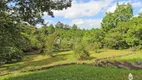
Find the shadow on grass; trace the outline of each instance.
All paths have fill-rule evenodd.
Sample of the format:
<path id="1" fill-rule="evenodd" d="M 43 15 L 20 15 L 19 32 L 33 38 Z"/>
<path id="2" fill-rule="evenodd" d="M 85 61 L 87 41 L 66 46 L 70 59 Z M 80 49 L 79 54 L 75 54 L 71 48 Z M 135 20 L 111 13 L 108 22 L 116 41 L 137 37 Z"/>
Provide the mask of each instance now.
<path id="1" fill-rule="evenodd" d="M 106 50 L 99 50 L 95 51 L 95 53 L 99 53 L 106 52 Z"/>
<path id="2" fill-rule="evenodd" d="M 23 60 L 21 62 L 9 63 L 5 65 L 0 66 L 0 68 L 2 68 L 6 69 L 10 71 L 12 71 L 19 68 L 25 67 L 24 63 L 22 62 L 26 62 L 31 61 L 36 57 L 39 55 L 34 54 L 32 55 L 28 56 L 30 55 L 27 56 L 26 54 Z"/>
<path id="3" fill-rule="evenodd" d="M 49 58 L 38 61 L 33 61 L 29 63 L 28 64 L 32 66 L 39 66 L 46 65 L 59 61 L 65 60 L 67 59 L 63 57 L 65 56 L 56 56 Z"/>
<path id="4" fill-rule="evenodd" d="M 11 72 L 12 71 L 22 70 L 23 69 L 24 71 L 24 68 L 31 68 L 32 70 L 32 68 L 41 66 L 48 65 L 55 62 L 62 61 L 66 60 L 67 58 L 64 57 L 70 55 L 68 54 L 57 54 L 56 56 L 49 58 L 44 59 L 37 61 L 33 61 L 34 58 L 38 56 L 39 55 L 31 55 L 30 57 L 28 56 L 25 57 L 25 61 L 24 59 L 23 62 L 21 62 L 17 63 L 4 66 L 0 67 L 2 68 L 2 67 L 7 69 L 7 70 Z"/>

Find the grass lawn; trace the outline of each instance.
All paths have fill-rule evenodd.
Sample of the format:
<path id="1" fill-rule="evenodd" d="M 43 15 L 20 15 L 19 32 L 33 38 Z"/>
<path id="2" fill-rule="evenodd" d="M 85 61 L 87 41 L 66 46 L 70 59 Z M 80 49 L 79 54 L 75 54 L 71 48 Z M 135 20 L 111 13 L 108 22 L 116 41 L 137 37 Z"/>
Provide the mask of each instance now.
<path id="1" fill-rule="evenodd" d="M 125 61 L 133 62 L 138 61 L 142 61 L 142 51 L 137 51 L 136 54 L 133 54 L 128 56 L 124 56 L 119 58 L 111 59 L 112 60 Z"/>
<path id="2" fill-rule="evenodd" d="M 0 80 L 128 80 L 128 74 L 131 73 L 132 73 L 132 74 L 134 78 L 134 80 L 142 80 L 142 75 L 141 77 L 142 71 L 142 70 L 128 70 L 113 68 L 109 67 L 101 68 L 103 67 L 98 67 L 87 65 L 72 65 L 68 66 L 65 66 L 54 68 L 49 69 L 41 71 L 31 72 L 16 74 L 9 75 L 1 77 L 0 76 Z"/>
<path id="3" fill-rule="evenodd" d="M 54 57 L 51 58 L 51 57 L 40 54 L 31 55 L 25 56 L 23 61 L 21 62 L 10 64 L 6 64 L 0 67 L 0 74 L 3 73 L 11 72 L 15 72 L 23 70 L 27 70 L 35 68 L 37 68 L 45 66 L 50 66 L 54 65 L 67 63 L 74 62 L 81 62 L 79 61 L 77 60 L 73 52 L 74 51 L 69 51 L 65 52 L 60 52 L 54 55 L 56 56 Z M 96 59 L 110 56 L 117 56 L 117 55 L 130 53 L 130 51 L 128 50 L 108 50 L 106 51 L 106 50 L 99 53 L 95 53 L 94 51 L 90 51 L 91 55 L 90 59 L 89 60 L 81 61 L 84 62 L 85 62 L 89 64 L 92 63 L 94 63 Z M 135 55 L 136 56 L 138 56 L 140 60 L 141 58 L 142 60 L 142 56 L 140 53 Z M 130 58 L 125 58 L 123 59 L 128 59 L 135 58 L 137 57 L 130 56 Z"/>

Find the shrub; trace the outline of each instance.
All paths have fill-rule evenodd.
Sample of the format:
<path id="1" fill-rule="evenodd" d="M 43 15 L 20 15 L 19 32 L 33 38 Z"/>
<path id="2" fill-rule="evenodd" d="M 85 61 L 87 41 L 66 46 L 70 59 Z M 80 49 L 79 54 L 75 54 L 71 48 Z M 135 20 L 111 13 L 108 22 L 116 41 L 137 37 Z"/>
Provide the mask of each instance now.
<path id="1" fill-rule="evenodd" d="M 53 55 L 54 50 L 52 46 L 49 45 L 45 47 L 47 48 L 44 50 L 44 53 L 48 54 L 47 55 L 52 57 Z"/>
<path id="2" fill-rule="evenodd" d="M 49 36 L 48 36 L 45 46 L 46 50 L 45 48 L 45 53 L 50 56 L 52 57 L 54 52 L 59 51 L 60 44 L 60 40 L 58 34 L 59 33 L 55 33 L 53 34 Z M 59 40 L 58 41 L 58 39 L 59 39 Z"/>
<path id="3" fill-rule="evenodd" d="M 36 39 L 36 37 L 32 37 L 31 40 L 31 45 L 32 49 L 36 49 L 34 50 L 42 48 L 42 45 L 39 40 Z"/>
<path id="4" fill-rule="evenodd" d="M 0 58 L 0 64 L 10 63 L 14 62 L 21 61 L 23 57 L 22 51 L 19 49 L 15 47 L 6 47 L 5 49 L 5 53 L 2 54 L 4 55 L 0 55 L 1 60 Z"/>
<path id="5" fill-rule="evenodd" d="M 138 45 L 140 46 L 137 46 L 137 50 L 142 50 L 142 45 Z"/>
<path id="6" fill-rule="evenodd" d="M 94 43 L 93 47 L 95 52 L 98 53 L 100 52 L 98 51 L 101 47 L 103 45 L 99 42 L 94 42 Z"/>
<path id="7" fill-rule="evenodd" d="M 81 60 L 88 59 L 90 55 L 90 53 L 86 50 L 84 45 L 82 44 L 80 44 L 76 46 L 74 50 L 74 52 L 78 59 Z"/>

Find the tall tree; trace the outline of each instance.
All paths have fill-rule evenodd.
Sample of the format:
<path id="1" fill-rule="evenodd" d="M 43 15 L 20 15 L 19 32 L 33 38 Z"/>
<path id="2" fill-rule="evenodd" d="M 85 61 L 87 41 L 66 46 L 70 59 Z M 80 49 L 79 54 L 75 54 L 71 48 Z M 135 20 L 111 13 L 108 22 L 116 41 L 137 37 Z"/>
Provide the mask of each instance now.
<path id="1" fill-rule="evenodd" d="M 51 34 L 53 35 L 48 36 L 45 48 L 46 48 L 45 51 L 46 54 L 50 56 L 53 56 L 53 52 L 59 49 L 60 43 L 60 38 L 58 34 L 59 33 L 54 32 L 56 33 Z"/>
<path id="2" fill-rule="evenodd" d="M 73 1 L 69 0 L 2 0 L 0 1 L 1 7 L 2 9 L 3 7 L 3 10 L 10 13 L 9 17 L 10 16 L 14 16 L 18 20 L 29 22 L 31 24 L 35 24 L 41 22 L 41 23 L 43 22 L 42 17 L 45 14 L 43 13 L 47 13 L 50 16 L 54 17 L 53 11 L 51 10 L 63 10 L 65 7 L 65 9 L 71 6 L 71 2 Z"/>
<path id="3" fill-rule="evenodd" d="M 55 31 L 55 29 L 53 25 L 51 23 L 48 27 L 48 32 L 49 34 L 53 34 Z"/>
<path id="4" fill-rule="evenodd" d="M 77 30 L 78 28 L 76 24 L 73 24 L 72 29 L 73 30 Z"/>
<path id="5" fill-rule="evenodd" d="M 101 25 L 102 25 L 102 29 L 106 32 L 113 28 L 117 27 L 118 23 L 121 22 L 125 22 L 131 19 L 133 15 L 133 10 L 131 4 L 127 3 L 126 5 L 125 3 L 121 4 L 117 3 L 117 7 L 115 11 L 113 13 L 109 12 L 105 14 L 107 15 L 103 18 Z"/>
<path id="6" fill-rule="evenodd" d="M 56 22 L 58 23 L 54 26 L 57 28 L 63 28 L 64 26 L 64 24 L 59 21 L 60 22 Z"/>

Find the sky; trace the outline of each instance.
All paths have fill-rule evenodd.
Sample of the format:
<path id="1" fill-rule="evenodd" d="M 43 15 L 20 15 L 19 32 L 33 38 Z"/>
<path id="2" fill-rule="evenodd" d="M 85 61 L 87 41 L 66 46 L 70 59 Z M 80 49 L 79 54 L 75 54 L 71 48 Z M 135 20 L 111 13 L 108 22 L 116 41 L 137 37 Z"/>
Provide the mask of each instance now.
<path id="1" fill-rule="evenodd" d="M 116 8 L 116 2 L 119 2 L 120 4 L 124 3 L 128 3 L 132 4 L 133 10 L 133 16 L 138 16 L 138 13 L 141 12 L 142 12 L 142 0 L 73 0 L 72 5 L 71 7 L 63 10 L 57 11 L 53 10 L 54 14 L 55 17 L 53 18 L 47 15 L 47 14 L 45 11 L 43 18 L 45 21 L 45 23 L 54 24 L 54 25 L 59 21 L 65 24 L 69 24 L 71 27 L 74 23 L 75 24 L 80 28 L 83 29 L 100 28 L 101 26 L 101 22 L 103 18 L 104 17 L 106 12 L 113 12 Z M 37 25 L 37 27 L 41 27 L 41 25 Z"/>

